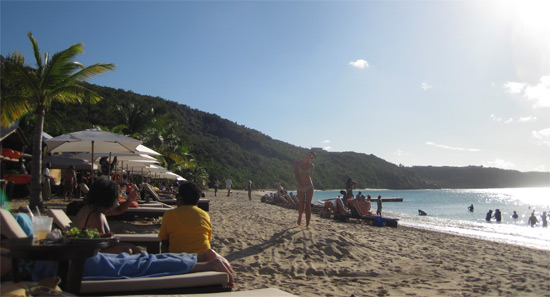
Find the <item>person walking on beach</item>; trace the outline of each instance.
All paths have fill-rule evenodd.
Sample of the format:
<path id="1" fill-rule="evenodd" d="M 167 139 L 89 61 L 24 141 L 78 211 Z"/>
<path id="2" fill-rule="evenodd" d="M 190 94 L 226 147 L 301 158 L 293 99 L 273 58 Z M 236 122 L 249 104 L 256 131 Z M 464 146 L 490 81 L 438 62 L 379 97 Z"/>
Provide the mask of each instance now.
<path id="1" fill-rule="evenodd" d="M 248 188 L 247 186 L 248 193 L 248 197 L 250 201 L 252 200 L 251 197 L 252 187 L 252 183 L 250 179 L 248 182 Z"/>
<path id="2" fill-rule="evenodd" d="M 50 175 L 50 171 L 51 163 L 46 163 L 45 167 L 43 168 L 42 175 L 42 193 L 43 199 L 44 201 L 48 201 L 50 199 L 51 195 L 51 181 L 52 179 Z"/>
<path id="3" fill-rule="evenodd" d="M 377 199 L 377 214 L 378 216 L 382 216 L 382 202 L 380 194 Z"/>
<path id="4" fill-rule="evenodd" d="M 512 217 L 514 220 L 518 218 L 518 215 L 516 211 L 513 211 Z"/>
<path id="5" fill-rule="evenodd" d="M 548 223 L 547 218 L 547 213 L 548 212 L 544 211 L 541 216 L 542 223 L 542 227 L 545 228 L 547 228 Z"/>
<path id="6" fill-rule="evenodd" d="M 294 172 L 297 183 L 297 195 L 299 202 L 299 216 L 297 221 L 297 225 L 301 225 L 302 215 L 305 211 L 306 223 L 306 227 L 309 227 L 309 224 L 311 216 L 311 202 L 313 197 L 314 189 L 312 178 L 313 173 L 314 169 L 314 164 L 311 163 L 312 160 L 316 158 L 316 154 L 311 150 L 304 158 L 304 159 L 294 162 Z"/>
<path id="7" fill-rule="evenodd" d="M 220 180 L 216 179 L 214 184 L 215 196 L 215 197 L 217 196 L 217 192 L 219 187 L 219 181 Z"/>
<path id="8" fill-rule="evenodd" d="M 228 192 L 227 193 L 227 197 L 230 197 L 231 194 L 232 180 L 230 176 L 226 181 L 226 188 Z"/>
<path id="9" fill-rule="evenodd" d="M 77 183 L 75 168 L 72 164 L 64 173 L 62 178 L 64 187 L 63 194 L 63 198 L 64 202 L 67 197 L 68 197 L 69 201 L 71 200 L 74 188 Z"/>

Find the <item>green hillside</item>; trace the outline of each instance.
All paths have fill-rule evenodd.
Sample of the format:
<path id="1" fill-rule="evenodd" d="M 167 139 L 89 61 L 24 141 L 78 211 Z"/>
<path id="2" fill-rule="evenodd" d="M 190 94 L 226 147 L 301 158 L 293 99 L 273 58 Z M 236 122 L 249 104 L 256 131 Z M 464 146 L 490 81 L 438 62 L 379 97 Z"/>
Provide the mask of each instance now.
<path id="1" fill-rule="evenodd" d="M 106 127 L 114 131 L 118 126 L 121 133 L 143 140 L 145 145 L 160 151 L 165 155 L 177 155 L 166 161 L 165 166 L 189 179 L 200 175 L 208 180 L 210 186 L 216 178 L 222 182 L 231 175 L 237 188 L 244 188 L 248 180 L 252 180 L 255 188 L 275 188 L 276 182 L 281 182 L 285 188 L 294 189 L 295 185 L 292 167 L 294 161 L 302 158 L 308 150 L 272 138 L 258 131 L 242 126 L 213 114 L 208 113 L 157 97 L 136 94 L 125 90 L 89 85 L 89 87 L 105 98 L 97 104 L 72 105 L 54 104 L 46 115 L 45 132 L 54 136 L 95 126 Z M 328 152 L 321 149 L 315 149 L 318 157 L 315 161 L 314 185 L 318 189 L 342 189 L 345 181 L 349 176 L 357 182 L 357 188 L 409 189 L 443 187 L 450 185 L 457 187 L 483 187 L 483 181 L 467 179 L 460 183 L 452 182 L 455 178 L 451 172 L 438 178 L 438 173 L 430 174 L 430 168 L 409 168 L 397 166 L 373 155 L 350 152 Z M 23 118 L 19 124 L 30 136 L 32 123 L 28 118 Z M 185 153 L 185 161 L 175 164 L 173 160 Z M 194 165 L 189 167 L 182 166 L 183 163 Z M 523 183 L 508 183 L 519 186 Z"/>
<path id="2" fill-rule="evenodd" d="M 484 188 L 527 187 L 533 187 L 550 186 L 550 173 L 532 172 L 521 172 L 513 170 L 505 170 L 493 168 L 486 168 L 479 166 L 455 167 L 443 167 L 421 166 L 411 167 L 411 171 L 415 173 L 430 183 L 441 188 Z"/>

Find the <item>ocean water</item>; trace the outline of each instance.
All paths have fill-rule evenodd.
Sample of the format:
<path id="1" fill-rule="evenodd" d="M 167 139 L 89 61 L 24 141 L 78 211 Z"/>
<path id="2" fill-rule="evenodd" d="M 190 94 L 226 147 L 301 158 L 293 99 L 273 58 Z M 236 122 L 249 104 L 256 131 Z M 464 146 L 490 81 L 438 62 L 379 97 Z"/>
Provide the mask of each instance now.
<path id="1" fill-rule="evenodd" d="M 455 234 L 542 249 L 550 251 L 550 229 L 542 227 L 541 215 L 543 211 L 550 213 L 550 187 L 542 188 L 515 188 L 493 189 L 452 189 L 430 190 L 354 190 L 354 196 L 360 191 L 364 194 L 369 194 L 373 199 L 379 195 L 383 197 L 402 197 L 404 202 L 383 202 L 383 215 L 387 217 L 395 217 L 400 219 L 400 225 Z M 337 197 L 342 194 L 337 191 L 315 191 L 313 200 L 320 200 Z M 497 223 L 493 218 L 489 223 L 485 219 L 487 212 L 499 208 L 502 214 L 502 221 Z M 533 210 L 539 222 L 535 227 L 528 226 L 527 221 Z M 428 216 L 418 216 L 419 209 L 426 212 Z M 469 204 L 474 204 L 474 212 L 468 212 Z M 518 213 L 519 218 L 515 219 L 511 217 L 514 210 Z M 372 209 L 376 210 L 376 202 L 374 201 Z"/>

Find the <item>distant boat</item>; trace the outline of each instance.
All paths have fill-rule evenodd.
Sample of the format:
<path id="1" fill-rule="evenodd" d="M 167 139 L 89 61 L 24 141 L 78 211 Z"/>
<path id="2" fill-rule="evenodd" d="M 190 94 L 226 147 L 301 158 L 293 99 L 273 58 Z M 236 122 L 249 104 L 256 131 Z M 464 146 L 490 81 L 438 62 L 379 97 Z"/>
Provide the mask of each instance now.
<path id="1" fill-rule="evenodd" d="M 385 198 L 381 198 L 382 202 L 403 202 L 403 198 L 399 197 L 389 197 Z M 372 198 L 371 200 L 378 200 L 373 198 Z"/>
<path id="2" fill-rule="evenodd" d="M 403 202 L 403 198 L 399 197 L 384 197 L 386 198 L 381 198 L 382 202 Z M 323 201 L 330 201 L 336 199 L 337 197 L 333 198 L 331 198 L 320 200 Z M 377 200 L 377 198 L 371 198 L 371 202 L 373 202 Z"/>

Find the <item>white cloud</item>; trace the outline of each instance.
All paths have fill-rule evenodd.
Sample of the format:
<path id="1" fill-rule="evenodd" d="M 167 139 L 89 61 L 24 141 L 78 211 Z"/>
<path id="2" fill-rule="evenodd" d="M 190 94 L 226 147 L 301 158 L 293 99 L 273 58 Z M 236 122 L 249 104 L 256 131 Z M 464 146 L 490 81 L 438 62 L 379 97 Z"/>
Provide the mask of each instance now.
<path id="1" fill-rule="evenodd" d="M 500 118 L 493 114 L 490 115 L 490 116 L 493 121 L 498 122 L 502 122 L 502 118 Z"/>
<path id="2" fill-rule="evenodd" d="M 520 117 L 520 118 L 516 120 L 512 118 L 509 118 L 505 120 L 493 114 L 490 115 L 490 116 L 493 121 L 501 123 L 501 122 L 507 124 L 517 122 L 532 122 L 537 120 L 537 117 L 532 116 Z"/>
<path id="3" fill-rule="evenodd" d="M 515 164 L 511 162 L 506 161 L 497 158 L 493 161 L 489 161 L 484 164 L 484 166 L 489 167 L 494 167 L 504 169 L 510 169 L 515 168 Z"/>
<path id="4" fill-rule="evenodd" d="M 432 143 L 434 142 L 427 141 L 426 144 L 440 148 L 444 149 L 462 151 L 477 152 L 481 150 L 479 149 L 466 148 L 456 147 L 452 147 L 447 145 Z"/>
<path id="5" fill-rule="evenodd" d="M 426 91 L 432 88 L 433 86 L 425 82 L 424 82 L 422 83 L 421 84 L 421 88 Z"/>
<path id="6" fill-rule="evenodd" d="M 530 101 L 533 101 L 533 108 L 550 107 L 550 75 L 542 76 L 539 81 L 536 85 L 530 85 L 526 83 L 522 82 L 506 82 L 503 86 L 506 91 L 511 94 L 521 94 Z"/>
<path id="7" fill-rule="evenodd" d="M 399 148 L 396 152 L 395 150 L 395 155 L 396 155 L 400 157 L 404 156 L 408 156 L 410 154 L 400 149 Z"/>
<path id="8" fill-rule="evenodd" d="M 550 107 L 550 76 L 542 76 L 538 84 L 534 86 L 527 86 L 525 90 L 524 96 L 530 100 L 534 102 L 534 108 L 541 107 Z"/>
<path id="9" fill-rule="evenodd" d="M 534 171 L 541 172 L 545 172 L 547 171 L 546 166 L 542 165 L 540 165 L 536 167 L 532 170 Z"/>
<path id="10" fill-rule="evenodd" d="M 329 140 L 324 140 L 323 143 L 331 143 L 331 141 Z"/>
<path id="11" fill-rule="evenodd" d="M 361 69 L 369 68 L 369 62 L 363 59 L 357 59 L 359 60 L 349 62 L 348 65 L 352 65 L 351 66 L 356 68 Z"/>
<path id="12" fill-rule="evenodd" d="M 526 85 L 526 83 L 512 82 L 508 82 L 503 85 L 503 86 L 508 93 L 513 94 L 517 94 L 522 92 Z"/>
<path id="13" fill-rule="evenodd" d="M 329 151 L 331 150 L 331 147 L 329 146 L 327 146 L 322 148 L 324 149 L 322 150 Z"/>
<path id="14" fill-rule="evenodd" d="M 529 116 L 527 117 L 520 117 L 518 121 L 521 122 L 530 122 L 538 120 L 536 119 L 538 118 L 533 116 Z"/>
<path id="15" fill-rule="evenodd" d="M 542 145 L 546 145 L 550 146 L 550 127 L 548 128 L 537 131 L 532 131 L 532 134 L 533 138 L 537 139 Z"/>

